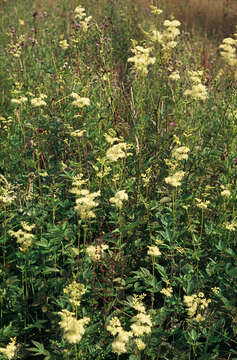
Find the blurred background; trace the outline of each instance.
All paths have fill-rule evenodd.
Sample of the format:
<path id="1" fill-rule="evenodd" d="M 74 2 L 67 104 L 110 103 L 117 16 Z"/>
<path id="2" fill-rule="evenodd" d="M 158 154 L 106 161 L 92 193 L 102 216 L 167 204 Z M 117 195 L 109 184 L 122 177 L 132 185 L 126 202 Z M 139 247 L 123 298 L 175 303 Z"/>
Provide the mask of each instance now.
<path id="1" fill-rule="evenodd" d="M 166 15 L 172 15 L 182 22 L 185 30 L 190 31 L 199 31 L 204 34 L 223 38 L 223 36 L 229 35 L 235 31 L 235 27 L 237 24 L 237 0 L 161 0 L 157 1 L 141 0 L 144 9 L 149 6 L 149 3 L 159 6 L 166 10 Z"/>

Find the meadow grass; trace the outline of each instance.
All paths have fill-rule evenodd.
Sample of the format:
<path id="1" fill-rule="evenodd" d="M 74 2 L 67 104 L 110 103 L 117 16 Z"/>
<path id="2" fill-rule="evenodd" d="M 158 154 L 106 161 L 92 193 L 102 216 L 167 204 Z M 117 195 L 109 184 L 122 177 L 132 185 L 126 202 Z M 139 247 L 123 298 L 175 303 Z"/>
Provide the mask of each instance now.
<path id="1" fill-rule="evenodd" d="M 0 277 L 0 359 L 159 360 L 178 360 L 237 359 L 236 343 L 237 313 L 236 307 L 237 153 L 237 122 L 236 99 L 237 59 L 235 54 L 237 34 L 231 35 L 221 43 L 189 30 L 167 13 L 168 5 L 124 0 L 60 1 L 0 1 L 0 84 L 0 126 L 1 136 L 0 159 L 0 254 L 1 258 Z"/>

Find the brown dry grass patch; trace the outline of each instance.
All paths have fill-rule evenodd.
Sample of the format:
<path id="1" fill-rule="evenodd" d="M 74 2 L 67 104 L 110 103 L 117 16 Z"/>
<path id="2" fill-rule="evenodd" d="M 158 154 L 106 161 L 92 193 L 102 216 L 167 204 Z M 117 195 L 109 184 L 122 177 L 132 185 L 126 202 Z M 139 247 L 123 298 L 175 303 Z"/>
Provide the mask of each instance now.
<path id="1" fill-rule="evenodd" d="M 214 36 L 222 36 L 228 35 L 235 31 L 235 27 L 237 24 L 237 4 L 236 0 L 165 0 L 163 3 L 166 10 L 166 14 L 173 14 L 177 18 L 184 23 L 188 30 L 194 28 L 199 30 L 204 33 Z"/>

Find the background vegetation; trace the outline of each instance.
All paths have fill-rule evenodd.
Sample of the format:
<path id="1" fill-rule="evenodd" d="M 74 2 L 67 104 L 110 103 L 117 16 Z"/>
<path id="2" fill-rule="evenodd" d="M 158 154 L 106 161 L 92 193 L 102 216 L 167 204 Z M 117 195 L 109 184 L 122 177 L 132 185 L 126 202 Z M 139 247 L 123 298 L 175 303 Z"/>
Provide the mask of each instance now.
<path id="1" fill-rule="evenodd" d="M 214 37 L 206 16 L 204 32 L 200 33 L 187 23 L 180 23 L 172 17 L 175 13 L 169 1 L 156 3 L 112 0 L 77 1 L 73 0 L 0 1 L 0 92 L 0 209 L 0 257 L 0 359 L 128 359 L 237 360 L 236 344 L 237 314 L 236 308 L 237 152 L 237 122 L 236 99 L 237 59 L 235 54 L 237 35 L 229 33 Z M 233 3 L 225 1 L 225 9 L 229 11 Z"/>

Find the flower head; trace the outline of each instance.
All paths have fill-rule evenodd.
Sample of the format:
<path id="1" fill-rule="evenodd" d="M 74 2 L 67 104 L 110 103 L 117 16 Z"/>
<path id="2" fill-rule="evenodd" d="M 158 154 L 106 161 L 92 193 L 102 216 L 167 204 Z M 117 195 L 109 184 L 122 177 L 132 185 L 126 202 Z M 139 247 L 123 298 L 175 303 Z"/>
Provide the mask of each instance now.
<path id="1" fill-rule="evenodd" d="M 48 104 L 43 100 L 48 97 L 44 94 L 41 94 L 40 96 L 36 98 L 32 98 L 31 101 L 31 105 L 34 107 L 38 107 L 45 106 Z"/>
<path id="2" fill-rule="evenodd" d="M 77 283 L 74 279 L 74 281 L 64 288 L 63 292 L 67 295 L 68 295 L 70 302 L 75 306 L 80 306 L 81 301 L 81 297 L 86 293 L 86 289 L 84 285 L 85 284 Z"/>
<path id="3" fill-rule="evenodd" d="M 156 246 L 148 246 L 149 249 L 147 253 L 148 255 L 156 257 L 161 255 L 161 253 L 158 247 Z"/>
<path id="4" fill-rule="evenodd" d="M 80 215 L 83 220 L 89 219 L 95 217 L 95 213 L 91 210 L 99 205 L 98 204 L 98 203 L 94 201 L 95 198 L 99 196 L 100 196 L 100 191 L 89 193 L 89 190 L 85 189 L 81 189 L 83 190 L 79 191 L 78 195 L 82 195 L 82 196 L 77 198 L 76 200 L 76 204 L 75 208 L 76 210 Z"/>
<path id="5" fill-rule="evenodd" d="M 200 100 L 205 101 L 208 97 L 207 89 L 206 86 L 201 83 L 201 78 L 203 74 L 203 72 L 201 71 L 189 71 L 189 77 L 193 84 L 191 89 L 187 89 L 184 93 L 185 96 L 188 96 L 196 100 Z"/>
<path id="6" fill-rule="evenodd" d="M 62 320 L 58 323 L 64 331 L 64 336 L 66 340 L 70 343 L 76 343 L 80 341 L 82 337 L 85 332 L 85 326 L 90 320 L 90 318 L 86 317 L 83 318 L 78 320 L 74 317 L 75 314 L 65 309 L 64 309 L 58 314 L 60 315 Z"/>
<path id="7" fill-rule="evenodd" d="M 154 64 L 156 60 L 155 58 L 150 56 L 150 52 L 152 51 L 152 48 L 144 48 L 140 46 L 136 46 L 131 50 L 135 56 L 128 58 L 128 62 L 132 62 L 134 63 L 133 68 L 134 66 L 134 70 L 143 75 L 146 75 L 148 72 L 148 67 L 150 64 Z"/>
<path id="8" fill-rule="evenodd" d="M 178 81 L 180 78 L 179 72 L 176 70 L 177 71 L 173 71 L 169 76 L 169 78 L 173 81 Z"/>
<path id="9" fill-rule="evenodd" d="M 20 229 L 17 231 L 16 232 L 11 230 L 8 231 L 9 235 L 14 236 L 17 240 L 17 242 L 20 246 L 19 247 L 22 252 L 26 252 L 31 246 L 34 238 L 34 236 L 31 232 L 31 230 L 35 227 L 34 223 L 33 225 L 29 225 L 29 224 L 25 222 L 21 222 L 21 225 L 23 229 L 24 230 Z"/>
<path id="10" fill-rule="evenodd" d="M 114 162 L 121 158 L 125 158 L 127 156 L 132 155 L 131 153 L 127 153 L 127 149 L 130 147 L 124 142 L 120 142 L 119 144 L 116 144 L 109 148 L 106 153 L 106 157 L 109 161 Z"/>
<path id="11" fill-rule="evenodd" d="M 222 188 L 221 195 L 223 197 L 230 197 L 231 196 L 231 192 L 228 187 L 228 186 L 221 185 L 221 190 Z"/>
<path id="12" fill-rule="evenodd" d="M 15 338 L 11 338 L 11 342 L 5 347 L 7 348 L 0 348 L 0 352 L 4 354 L 9 360 L 14 358 L 15 356 L 16 351 L 17 347 L 16 342 L 16 336 Z"/>
<path id="13" fill-rule="evenodd" d="M 67 43 L 67 40 L 61 40 L 59 43 L 59 45 L 64 51 L 68 49 L 67 48 L 69 47 L 68 41 Z"/>
<path id="14" fill-rule="evenodd" d="M 116 204 L 114 205 L 120 209 L 122 208 L 123 202 L 124 200 L 128 200 L 128 196 L 126 192 L 124 191 L 126 190 L 120 190 L 122 191 L 118 191 L 115 195 L 115 196 L 110 198 L 110 202 Z"/>
<path id="15" fill-rule="evenodd" d="M 172 175 L 169 176 L 165 178 L 165 182 L 170 185 L 174 187 L 180 186 L 181 185 L 181 181 L 185 174 L 185 172 L 183 171 L 178 171 Z"/>
<path id="16" fill-rule="evenodd" d="M 167 297 L 171 297 L 173 292 L 173 290 L 171 286 L 170 286 L 166 288 L 161 288 L 163 289 L 159 292 L 161 293 Z"/>
<path id="17" fill-rule="evenodd" d="M 84 97 L 80 97 L 79 95 L 75 93 L 71 93 L 71 97 L 75 98 L 74 99 L 74 102 L 73 100 L 72 105 L 77 107 L 81 108 L 85 106 L 89 106 L 90 105 L 90 101 L 89 98 Z"/>
<path id="18" fill-rule="evenodd" d="M 208 201 L 203 201 L 200 199 L 199 198 L 195 198 L 195 199 L 197 203 L 197 207 L 198 207 L 204 210 L 207 209 L 207 208 L 210 203 L 210 201 L 206 200 Z"/>
<path id="19" fill-rule="evenodd" d="M 125 343 L 121 341 L 115 340 L 112 344 L 112 351 L 118 354 L 119 355 L 123 354 L 121 353 L 126 353 L 127 349 L 126 351 L 126 343 Z"/>
<path id="20" fill-rule="evenodd" d="M 173 149 L 172 153 L 172 157 L 176 160 L 180 161 L 181 160 L 187 160 L 188 158 L 188 153 L 190 150 L 189 148 L 185 146 L 180 146 L 182 147 L 177 147 Z"/>
<path id="21" fill-rule="evenodd" d="M 89 256 L 92 260 L 93 261 L 97 261 L 101 259 L 103 257 L 104 251 L 108 249 L 109 248 L 108 245 L 100 244 L 99 246 L 95 246 L 91 245 L 87 247 L 86 251 Z"/>
<path id="22" fill-rule="evenodd" d="M 163 11 L 155 6 L 151 5 L 150 4 L 151 13 L 155 15 L 159 15 L 162 14 Z"/>

